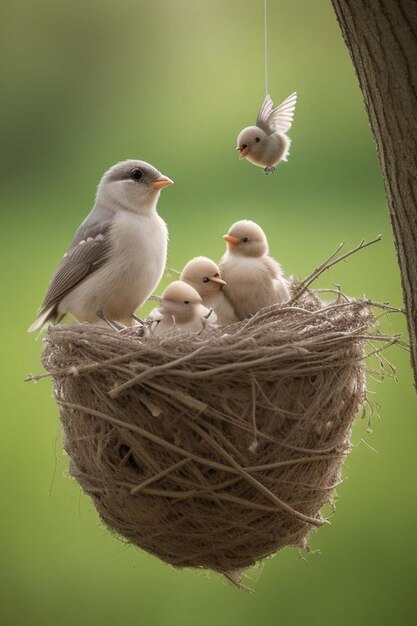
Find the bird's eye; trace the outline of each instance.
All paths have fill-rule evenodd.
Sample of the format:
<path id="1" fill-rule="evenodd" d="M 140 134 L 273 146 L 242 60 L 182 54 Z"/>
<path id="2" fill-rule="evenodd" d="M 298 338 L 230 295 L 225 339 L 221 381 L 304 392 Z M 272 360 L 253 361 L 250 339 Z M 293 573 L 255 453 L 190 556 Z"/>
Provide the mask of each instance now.
<path id="1" fill-rule="evenodd" d="M 255 140 L 255 142 L 258 142 L 256 143 L 260 142 L 260 138 L 258 137 L 256 137 Z"/>
<path id="2" fill-rule="evenodd" d="M 143 176 L 143 172 L 140 169 L 136 168 L 132 170 L 130 174 L 130 178 L 135 181 L 139 181 L 142 177 Z"/>
<path id="3" fill-rule="evenodd" d="M 190 305 L 190 301 L 188 300 L 184 300 L 184 304 L 188 305 L 189 303 Z"/>
<path id="4" fill-rule="evenodd" d="M 247 241 L 248 243 L 248 237 L 244 237 L 242 240 L 242 242 L 246 243 Z"/>
<path id="5" fill-rule="evenodd" d="M 243 148 L 241 149 L 246 149 L 247 148 L 247 144 L 243 144 L 241 147 Z"/>
<path id="6" fill-rule="evenodd" d="M 203 280 L 204 284 L 205 283 L 209 282 L 209 278 L 208 277 L 204 277 Z"/>

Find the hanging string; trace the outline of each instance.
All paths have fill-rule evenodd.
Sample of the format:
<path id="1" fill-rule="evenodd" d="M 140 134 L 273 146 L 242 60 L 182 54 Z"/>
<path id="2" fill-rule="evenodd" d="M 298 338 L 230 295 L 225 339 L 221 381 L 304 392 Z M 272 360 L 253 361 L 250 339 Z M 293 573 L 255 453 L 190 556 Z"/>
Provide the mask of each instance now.
<path id="1" fill-rule="evenodd" d="M 265 83 L 265 96 L 269 95 L 268 94 L 268 43 L 267 20 L 267 0 L 264 0 L 264 61 Z"/>

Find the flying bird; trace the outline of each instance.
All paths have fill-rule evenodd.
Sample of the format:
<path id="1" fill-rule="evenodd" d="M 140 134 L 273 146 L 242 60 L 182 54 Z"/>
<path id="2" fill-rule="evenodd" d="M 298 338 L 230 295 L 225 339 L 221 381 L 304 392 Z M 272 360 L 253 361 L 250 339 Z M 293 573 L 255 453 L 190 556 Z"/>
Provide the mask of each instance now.
<path id="1" fill-rule="evenodd" d="M 284 277 L 281 266 L 268 253 L 268 244 L 266 236 L 261 227 L 251 220 L 243 220 L 233 224 L 228 233 L 222 238 L 226 241 L 227 249 L 219 264 L 221 274 L 227 283 L 224 288 L 224 293 L 231 303 L 239 320 L 245 319 L 264 307 L 289 300 L 290 296 L 288 283 Z"/>
<path id="2" fill-rule="evenodd" d="M 70 246 L 53 275 L 37 318 L 29 328 L 29 332 L 38 330 L 49 321 L 58 322 L 69 312 L 81 322 L 97 322 L 101 319 L 117 321 L 130 325 L 135 310 L 146 301 L 158 284 L 165 268 L 168 236 L 166 224 L 158 214 L 156 209 L 161 189 L 174 183 L 171 179 L 163 175 L 150 164 L 139 160 L 127 160 L 116 164 L 104 174 L 99 184 L 93 209 L 78 229 Z"/>
<path id="3" fill-rule="evenodd" d="M 265 175 L 274 172 L 277 165 L 282 161 L 287 161 L 291 141 L 287 134 L 292 125 L 297 99 L 297 93 L 295 92 L 275 108 L 271 97 L 267 95 L 260 109 L 255 126 L 250 126 L 242 130 L 237 139 L 237 149 L 240 153 L 239 159 L 245 158 L 254 165 L 264 168 Z"/>
<path id="4" fill-rule="evenodd" d="M 185 282 L 179 280 L 171 283 L 165 290 L 162 295 L 161 307 L 151 312 L 150 321 L 153 328 L 153 334 L 158 336 L 169 331 L 198 333 L 202 331 L 206 328 L 214 328 L 216 325 L 216 317 L 213 312 L 202 305 L 202 298 L 194 288 Z"/>
<path id="5" fill-rule="evenodd" d="M 215 262 L 208 258 L 203 256 L 192 258 L 185 266 L 181 274 L 180 279 L 193 287 L 201 296 L 203 305 L 214 310 L 217 317 L 217 321 L 220 326 L 224 326 L 238 320 L 231 304 L 224 294 L 223 287 L 227 284 L 221 277 L 219 268 Z"/>

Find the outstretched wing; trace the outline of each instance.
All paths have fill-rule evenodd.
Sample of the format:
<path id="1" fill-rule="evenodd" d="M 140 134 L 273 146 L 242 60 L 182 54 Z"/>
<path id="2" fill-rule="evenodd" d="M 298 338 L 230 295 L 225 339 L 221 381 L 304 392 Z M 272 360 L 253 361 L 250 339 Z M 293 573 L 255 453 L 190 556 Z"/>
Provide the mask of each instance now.
<path id="1" fill-rule="evenodd" d="M 50 308 L 52 312 L 66 294 L 70 292 L 73 288 L 99 268 L 107 259 L 110 252 L 111 246 L 109 234 L 110 226 L 110 222 L 94 223 L 88 228 L 84 227 L 84 234 L 85 238 L 78 240 L 77 235 L 72 246 L 67 252 L 52 277 L 43 303 L 39 315 L 40 316 Z"/>
<path id="2" fill-rule="evenodd" d="M 278 106 L 274 107 L 271 97 L 267 94 L 258 115 L 256 124 L 263 130 L 268 133 L 277 132 L 284 134 L 289 130 L 292 124 L 297 100 L 297 93 L 294 92 Z"/>

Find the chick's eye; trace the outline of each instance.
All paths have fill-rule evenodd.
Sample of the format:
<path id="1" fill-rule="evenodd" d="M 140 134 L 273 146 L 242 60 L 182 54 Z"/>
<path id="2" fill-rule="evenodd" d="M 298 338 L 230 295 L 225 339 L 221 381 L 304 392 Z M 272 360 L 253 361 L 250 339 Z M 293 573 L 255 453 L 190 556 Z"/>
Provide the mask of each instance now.
<path id="1" fill-rule="evenodd" d="M 209 282 L 209 278 L 208 277 L 204 277 L 203 280 L 204 284 L 205 283 Z"/>
<path id="2" fill-rule="evenodd" d="M 143 172 L 140 169 L 136 168 L 132 170 L 130 174 L 130 178 L 135 181 L 139 181 L 142 177 L 143 176 Z"/>
<path id="3" fill-rule="evenodd" d="M 248 237 L 244 237 L 242 240 L 242 242 L 246 243 L 247 241 L 248 243 Z"/>
<path id="4" fill-rule="evenodd" d="M 255 142 L 258 142 L 256 143 L 260 142 L 260 138 L 258 137 L 256 137 L 255 140 Z"/>
<path id="5" fill-rule="evenodd" d="M 188 300 L 184 300 L 184 304 L 188 305 L 189 303 L 190 305 L 190 301 Z"/>

